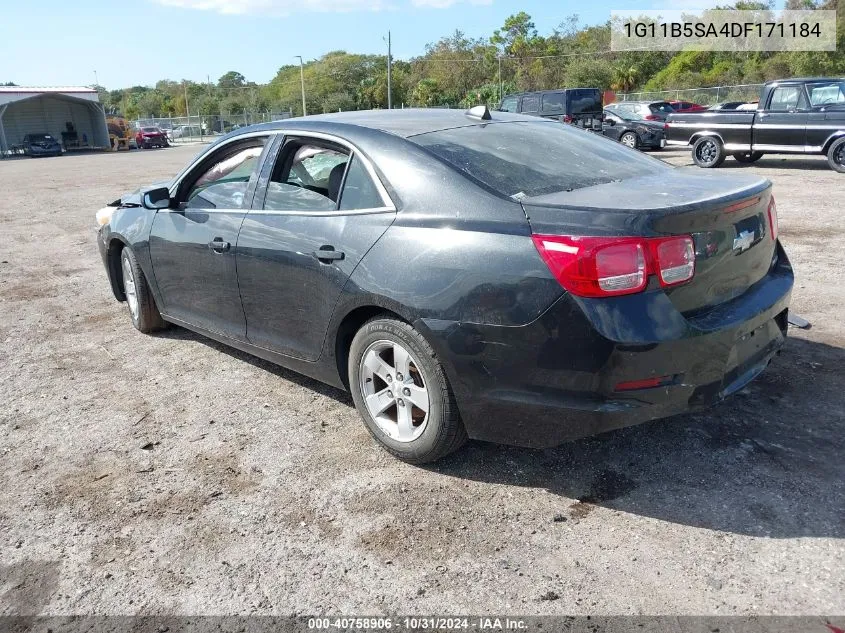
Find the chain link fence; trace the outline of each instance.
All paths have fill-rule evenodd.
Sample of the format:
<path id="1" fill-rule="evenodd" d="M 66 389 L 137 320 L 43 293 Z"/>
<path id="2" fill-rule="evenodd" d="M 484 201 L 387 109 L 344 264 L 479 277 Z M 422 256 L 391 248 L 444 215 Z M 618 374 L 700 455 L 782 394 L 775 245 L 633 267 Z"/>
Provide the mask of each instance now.
<path id="1" fill-rule="evenodd" d="M 132 126 L 136 129 L 144 127 L 157 127 L 166 133 L 170 143 L 182 143 L 207 141 L 236 129 L 259 123 L 282 120 L 293 117 L 290 111 L 273 113 L 261 112 L 245 112 L 237 114 L 195 115 L 177 117 L 155 117 L 141 118 L 132 122 Z"/>
<path id="2" fill-rule="evenodd" d="M 740 84 L 742 85 L 721 86 L 702 88 L 694 88 L 645 92 L 622 93 L 617 94 L 618 101 L 668 101 L 679 100 L 692 102 L 704 105 L 712 105 L 718 103 L 738 101 L 747 102 L 756 102 L 759 97 L 759 93 L 763 84 Z"/>

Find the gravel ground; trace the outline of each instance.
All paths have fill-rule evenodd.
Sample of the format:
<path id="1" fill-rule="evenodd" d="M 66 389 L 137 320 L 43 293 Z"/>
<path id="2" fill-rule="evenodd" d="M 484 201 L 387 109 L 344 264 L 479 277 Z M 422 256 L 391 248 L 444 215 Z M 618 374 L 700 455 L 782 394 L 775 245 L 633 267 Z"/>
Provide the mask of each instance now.
<path id="1" fill-rule="evenodd" d="M 841 281 L 845 256 L 845 177 L 829 170 L 823 158 L 766 157 L 751 168 L 728 160 L 722 171 L 742 169 L 773 179 L 781 221 L 781 236 L 797 271 L 792 309 L 814 323 L 810 331 L 797 330 L 769 370 L 746 390 L 704 414 L 679 416 L 538 452 L 476 443 L 438 465 L 422 469 L 396 462 L 373 444 L 345 394 L 177 328 L 153 337 L 133 330 L 125 306 L 112 299 L 95 244 L 93 212 L 128 189 L 173 175 L 197 150 L 197 146 L 150 151 L 0 162 L 0 337 L 2 341 L 0 435 L 0 614 L 499 613 L 546 614 L 840 614 L 845 612 L 845 403 L 845 290 Z M 656 154 L 676 164 L 690 164 L 688 152 L 664 151 Z"/>

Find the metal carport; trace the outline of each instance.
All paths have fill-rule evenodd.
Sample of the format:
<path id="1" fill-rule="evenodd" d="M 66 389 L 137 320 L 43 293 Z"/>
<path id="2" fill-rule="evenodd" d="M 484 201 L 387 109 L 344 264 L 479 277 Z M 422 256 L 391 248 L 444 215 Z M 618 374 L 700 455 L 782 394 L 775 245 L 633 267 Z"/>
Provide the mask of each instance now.
<path id="1" fill-rule="evenodd" d="M 31 133 L 49 133 L 61 142 L 63 138 L 62 133 L 68 131 L 68 123 L 72 126 L 81 147 L 94 148 L 109 148 L 110 144 L 104 109 L 99 100 L 97 90 L 84 87 L 39 87 L 1 86 L 0 91 L 0 156 L 6 157 L 16 145 L 20 145 L 25 135 Z"/>

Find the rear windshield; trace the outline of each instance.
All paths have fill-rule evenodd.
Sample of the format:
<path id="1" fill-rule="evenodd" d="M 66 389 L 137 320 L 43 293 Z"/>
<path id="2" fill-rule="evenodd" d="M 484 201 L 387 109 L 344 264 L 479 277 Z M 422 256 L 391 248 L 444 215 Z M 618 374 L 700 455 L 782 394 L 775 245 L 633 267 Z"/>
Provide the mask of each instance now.
<path id="1" fill-rule="evenodd" d="M 422 134 L 408 138 L 461 172 L 502 195 L 518 199 L 577 189 L 659 172 L 672 169 L 665 164 L 600 136 L 555 122 L 512 122 L 471 126 Z"/>
<path id="2" fill-rule="evenodd" d="M 575 89 L 569 91 L 570 101 L 570 114 L 574 115 L 583 113 L 602 112 L 602 96 L 600 91 L 592 89 Z"/>
<path id="3" fill-rule="evenodd" d="M 661 112 L 668 115 L 669 114 L 676 112 L 676 110 L 669 103 L 665 102 L 658 102 L 649 104 L 649 109 L 653 112 Z"/>

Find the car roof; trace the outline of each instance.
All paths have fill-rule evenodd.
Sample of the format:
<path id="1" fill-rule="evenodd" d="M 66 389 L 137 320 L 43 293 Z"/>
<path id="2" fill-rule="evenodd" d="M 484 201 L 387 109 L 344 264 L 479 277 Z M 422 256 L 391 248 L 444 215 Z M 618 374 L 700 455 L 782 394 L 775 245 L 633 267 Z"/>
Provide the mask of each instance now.
<path id="1" fill-rule="evenodd" d="M 765 85 L 785 84 L 794 83 L 798 83 L 813 82 L 817 81 L 822 82 L 834 82 L 845 81 L 845 78 L 839 77 L 804 77 L 800 78 L 791 78 L 768 81 Z"/>
<path id="2" fill-rule="evenodd" d="M 538 122 L 538 117 L 495 111 L 491 112 L 491 120 L 485 120 L 469 115 L 466 110 L 453 109 L 423 108 L 404 108 L 406 109 L 352 111 L 299 117 L 255 125 L 237 130 L 237 134 L 254 131 L 279 130 L 299 127 L 304 130 L 331 132 L 345 126 L 382 131 L 404 138 L 435 131 L 505 122 Z"/>

